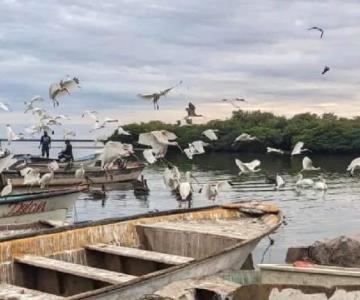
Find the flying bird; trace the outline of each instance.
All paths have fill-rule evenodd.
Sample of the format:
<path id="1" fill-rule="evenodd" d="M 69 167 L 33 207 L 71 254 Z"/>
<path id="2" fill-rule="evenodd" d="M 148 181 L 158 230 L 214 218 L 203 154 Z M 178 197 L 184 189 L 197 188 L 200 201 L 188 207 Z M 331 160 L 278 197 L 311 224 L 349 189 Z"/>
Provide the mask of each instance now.
<path id="1" fill-rule="evenodd" d="M 303 178 L 303 176 L 301 173 L 297 175 L 298 179 L 296 183 L 296 187 L 304 188 L 311 187 L 315 184 L 314 183 L 312 179 L 308 178 Z"/>
<path id="2" fill-rule="evenodd" d="M 316 190 L 320 190 L 324 191 L 327 190 L 327 186 L 325 178 L 321 175 L 319 177 L 319 181 L 316 181 L 314 184 L 313 188 Z"/>
<path id="3" fill-rule="evenodd" d="M 133 148 L 131 144 L 124 144 L 119 142 L 109 141 L 105 144 L 103 151 L 100 156 L 101 163 L 101 167 L 105 168 L 116 160 L 123 157 L 127 157 L 134 153 Z"/>
<path id="4" fill-rule="evenodd" d="M 245 102 L 246 100 L 242 98 L 238 98 L 230 99 L 225 98 L 221 100 L 222 102 L 231 104 L 232 106 L 236 108 L 240 108 L 240 104 L 241 102 Z"/>
<path id="5" fill-rule="evenodd" d="M 171 90 L 178 86 L 182 84 L 182 81 L 179 82 L 179 83 L 171 87 L 161 91 L 157 93 L 149 94 L 138 94 L 137 96 L 143 99 L 148 100 L 152 100 L 154 105 L 154 110 L 159 110 L 159 106 L 158 102 L 162 96 L 166 96 Z"/>
<path id="6" fill-rule="evenodd" d="M 82 113 L 82 118 L 86 117 L 86 116 L 94 120 L 95 121 L 99 120 L 98 119 L 98 112 L 93 110 L 94 111 L 86 110 Z"/>
<path id="7" fill-rule="evenodd" d="M 276 174 L 276 189 L 279 189 L 285 186 L 286 183 L 282 176 L 278 174 Z"/>
<path id="8" fill-rule="evenodd" d="M 347 168 L 347 171 L 350 171 L 350 174 L 353 175 L 354 175 L 355 170 L 359 168 L 360 168 L 360 157 L 353 159 Z"/>
<path id="9" fill-rule="evenodd" d="M 296 143 L 291 153 L 291 156 L 296 155 L 298 155 L 306 151 L 311 151 L 308 149 L 303 149 L 304 145 L 304 143 L 300 141 Z"/>
<path id="10" fill-rule="evenodd" d="M 324 31 L 322 28 L 315 26 L 308 28 L 308 30 L 317 30 L 321 33 L 320 38 L 322 38 L 323 37 Z"/>
<path id="11" fill-rule="evenodd" d="M 49 88 L 49 97 L 53 102 L 54 107 L 57 106 L 59 106 L 59 103 L 58 98 L 63 96 L 67 94 L 70 95 L 70 93 L 68 89 L 64 87 L 63 87 L 58 83 L 52 83 Z"/>
<path id="12" fill-rule="evenodd" d="M 205 199 L 210 200 L 216 200 L 216 198 L 221 190 L 222 191 L 229 189 L 233 184 L 229 181 L 218 181 L 220 182 L 212 183 L 206 183 L 201 189 L 201 194 Z"/>
<path id="13" fill-rule="evenodd" d="M 10 108 L 8 104 L 1 102 L 0 103 L 0 109 L 1 109 L 8 112 L 9 110 L 10 112 Z"/>
<path id="14" fill-rule="evenodd" d="M 267 153 L 273 153 L 284 154 L 284 151 L 280 149 L 269 147 L 267 147 Z"/>
<path id="15" fill-rule="evenodd" d="M 326 66 L 325 66 L 321 74 L 323 75 L 329 71 L 330 69 L 330 67 Z"/>
<path id="16" fill-rule="evenodd" d="M 217 131 L 218 133 L 218 130 L 209 129 L 205 130 L 203 133 L 202 131 L 202 135 L 206 136 L 209 140 L 214 141 L 214 140 L 218 140 L 218 138 L 216 134 Z"/>
<path id="17" fill-rule="evenodd" d="M 20 136 L 16 134 L 10 126 L 9 124 L 6 125 L 7 139 L 9 146 L 13 140 L 19 140 L 20 138 Z"/>
<path id="18" fill-rule="evenodd" d="M 246 133 L 243 133 L 237 137 L 234 141 L 233 143 L 240 142 L 247 142 L 251 141 L 260 140 L 257 137 L 253 136 L 250 135 Z"/>
<path id="19" fill-rule="evenodd" d="M 235 159 L 235 162 L 237 166 L 238 166 L 240 170 L 239 175 L 245 174 L 249 174 L 258 172 L 262 169 L 259 168 L 259 169 L 256 168 L 260 166 L 261 162 L 260 160 L 256 159 L 248 163 L 245 163 L 238 159 Z"/>
<path id="20" fill-rule="evenodd" d="M 189 102 L 188 106 L 185 110 L 187 111 L 187 116 L 186 118 L 198 117 L 202 117 L 202 115 L 199 115 L 196 113 L 196 109 L 195 105 L 190 102 Z"/>

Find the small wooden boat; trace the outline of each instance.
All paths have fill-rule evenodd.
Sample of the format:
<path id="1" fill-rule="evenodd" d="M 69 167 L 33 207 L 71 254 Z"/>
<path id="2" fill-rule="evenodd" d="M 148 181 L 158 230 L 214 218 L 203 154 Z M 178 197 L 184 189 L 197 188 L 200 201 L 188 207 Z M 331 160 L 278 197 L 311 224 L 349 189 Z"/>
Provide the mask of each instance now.
<path id="1" fill-rule="evenodd" d="M 44 191 L 9 195 L 4 197 L 0 197 L 0 224 L 30 223 L 42 220 L 48 220 L 61 221 L 65 220 L 66 214 L 72 207 L 80 192 L 81 192 L 88 188 L 84 186 L 78 186 L 80 187 L 75 187 L 63 189 L 49 190 Z"/>
<path id="2" fill-rule="evenodd" d="M 141 173 L 145 165 L 139 162 L 127 162 L 126 164 L 120 165 L 116 165 L 106 171 L 99 166 L 85 169 L 85 178 L 75 178 L 75 172 L 76 168 L 74 166 L 69 169 L 65 169 L 61 168 L 55 171 L 53 180 L 48 184 L 51 186 L 64 186 L 84 184 L 102 184 L 109 183 L 128 182 L 136 179 Z M 7 179 L 11 179 L 13 187 L 23 187 L 24 178 L 20 175 L 20 170 L 10 169 L 1 173 L 1 184 L 2 186 L 6 185 Z M 39 168 L 40 176 L 50 171 L 42 165 L 44 167 Z M 35 167 L 34 165 L 30 165 L 31 167 Z"/>
<path id="3" fill-rule="evenodd" d="M 267 203 L 237 203 L 184 210 L 177 210 L 139 215 L 131 217 L 90 222 L 56 229 L 43 230 L 36 234 L 27 234 L 11 239 L 0 239 L 0 280 L 11 289 L 24 288 L 24 293 L 50 294 L 55 297 L 71 297 L 68 299 L 135 299 L 145 294 L 149 294 L 174 281 L 214 274 L 226 270 L 240 269 L 245 260 L 262 238 L 275 231 L 282 224 L 282 215 L 277 206 Z"/>

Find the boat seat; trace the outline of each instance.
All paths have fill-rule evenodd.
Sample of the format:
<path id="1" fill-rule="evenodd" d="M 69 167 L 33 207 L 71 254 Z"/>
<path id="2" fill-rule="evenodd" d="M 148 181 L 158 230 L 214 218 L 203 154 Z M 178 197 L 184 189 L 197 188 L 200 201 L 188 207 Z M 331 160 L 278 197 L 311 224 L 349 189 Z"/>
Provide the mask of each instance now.
<path id="1" fill-rule="evenodd" d="M 96 244 L 92 245 L 88 245 L 85 247 L 86 249 L 105 253 L 120 256 L 133 258 L 150 261 L 161 263 L 169 265 L 178 265 L 182 264 L 187 263 L 193 260 L 193 258 L 170 254 L 146 250 L 143 250 L 135 248 L 106 244 Z"/>
<path id="2" fill-rule="evenodd" d="M 0 283 L 0 299 L 22 299 L 43 300 L 56 300 L 65 299 L 65 298 L 51 294 L 46 293 L 35 290 L 29 289 L 22 287 L 14 285 L 4 283 Z"/>
<path id="3" fill-rule="evenodd" d="M 25 255 L 21 257 L 16 257 L 15 260 L 18 263 L 25 264 L 31 266 L 50 270 L 90 279 L 108 283 L 113 284 L 118 284 L 126 282 L 131 280 L 137 278 L 136 276 L 100 269 L 78 264 L 71 263 L 67 262 L 40 256 L 30 255 Z"/>

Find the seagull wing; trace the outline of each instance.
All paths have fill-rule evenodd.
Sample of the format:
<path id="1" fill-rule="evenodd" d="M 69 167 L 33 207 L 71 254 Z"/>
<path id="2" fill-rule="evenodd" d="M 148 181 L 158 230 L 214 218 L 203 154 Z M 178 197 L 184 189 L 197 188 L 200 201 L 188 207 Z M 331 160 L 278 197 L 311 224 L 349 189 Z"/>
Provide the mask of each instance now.
<path id="1" fill-rule="evenodd" d="M 256 168 L 260 166 L 261 162 L 260 160 L 256 159 L 250 162 L 245 164 L 251 171 L 255 171 Z"/>
<path id="2" fill-rule="evenodd" d="M 204 131 L 203 134 L 204 135 L 209 139 L 212 140 L 217 140 L 218 138 L 214 131 L 212 129 L 208 129 Z"/>
<path id="3" fill-rule="evenodd" d="M 152 149 L 147 149 L 143 151 L 143 155 L 147 162 L 151 164 L 155 163 L 157 159 L 156 158 L 153 153 Z"/>
<path id="4" fill-rule="evenodd" d="M 300 141 L 296 143 L 291 153 L 291 155 L 296 155 L 301 154 L 301 151 L 304 145 L 304 143 Z"/>
<path id="5" fill-rule="evenodd" d="M 137 94 L 137 96 L 141 98 L 146 100 L 150 100 L 154 99 L 155 95 L 156 94 L 150 94 L 146 95 L 142 94 Z"/>

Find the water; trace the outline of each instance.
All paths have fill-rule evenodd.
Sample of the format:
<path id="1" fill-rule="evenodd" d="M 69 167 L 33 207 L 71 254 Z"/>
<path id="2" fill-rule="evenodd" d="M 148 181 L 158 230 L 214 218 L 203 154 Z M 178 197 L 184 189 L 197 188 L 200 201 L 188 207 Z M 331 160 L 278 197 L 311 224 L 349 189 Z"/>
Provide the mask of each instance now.
<path id="1" fill-rule="evenodd" d="M 310 190 L 295 191 L 294 186 L 296 179 L 294 177 L 301 168 L 302 157 L 291 158 L 275 154 L 270 155 L 214 153 L 195 157 L 192 161 L 181 155 L 169 156 L 168 159 L 177 165 L 182 172 L 190 170 L 200 183 L 221 180 L 231 180 L 235 185 L 228 191 L 221 192 L 215 203 L 223 203 L 233 201 L 260 200 L 271 201 L 277 203 L 285 214 L 287 225 L 283 225 L 272 237 L 276 242 L 265 255 L 264 262 L 280 263 L 284 261 L 287 248 L 293 246 L 301 246 L 311 244 L 316 240 L 346 234 L 358 233 L 360 209 L 358 197 L 360 190 L 359 177 L 350 177 L 346 172 L 346 167 L 355 156 L 347 156 L 311 155 L 315 166 L 320 166 L 328 184 L 328 188 L 326 192 Z M 85 194 L 81 195 L 76 204 L 76 210 L 72 212 L 72 217 L 76 217 L 77 221 L 94 220 L 111 217 L 126 216 L 156 210 L 166 210 L 181 207 L 188 207 L 190 203 L 177 201 L 175 196 L 165 188 L 162 178 L 164 166 L 160 165 L 154 165 L 146 168 L 143 173 L 151 190 L 149 196 L 135 196 L 131 184 L 121 184 L 109 187 L 105 201 L 99 201 L 89 200 Z M 238 176 L 239 171 L 233 160 L 237 157 L 246 162 L 255 158 L 260 159 L 262 172 L 249 176 Z M 266 183 L 264 173 L 281 173 L 287 183 L 283 190 L 276 191 L 273 184 Z M 23 152 L 38 153 L 37 145 L 30 143 L 14 143 L 16 152 Z M 194 207 L 211 205 L 215 202 L 202 199 L 200 195 L 194 195 L 190 205 Z M 264 250 L 269 243 L 268 239 L 264 239 L 254 253 L 255 262 L 260 262 Z M 74 148 L 75 156 L 91 153 L 92 149 L 78 149 Z M 305 173 L 305 176 L 317 180 L 318 172 Z"/>

